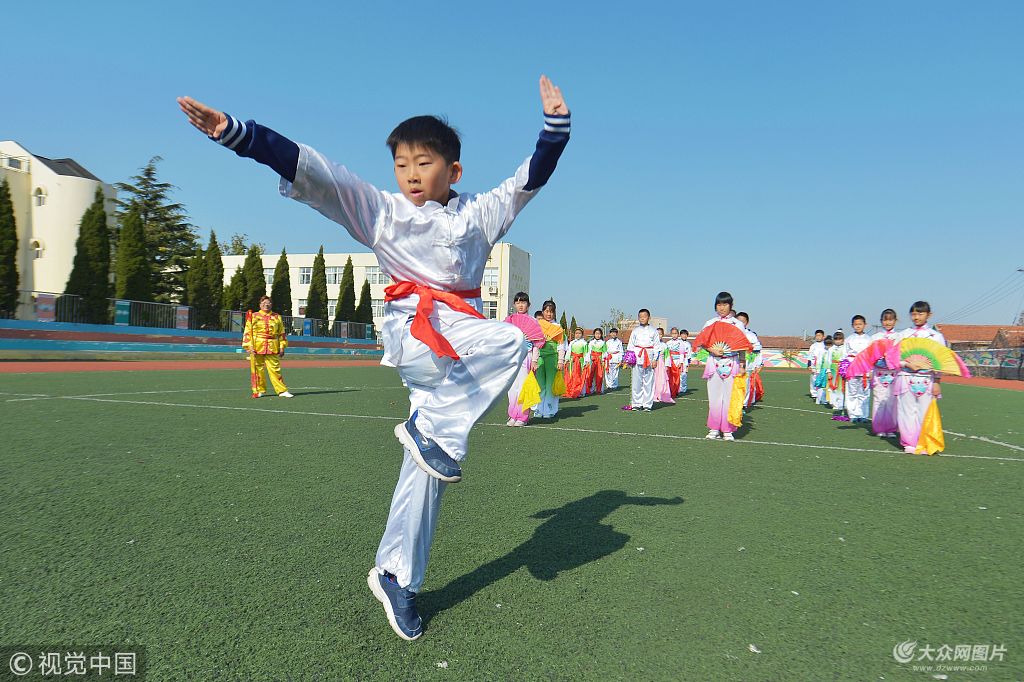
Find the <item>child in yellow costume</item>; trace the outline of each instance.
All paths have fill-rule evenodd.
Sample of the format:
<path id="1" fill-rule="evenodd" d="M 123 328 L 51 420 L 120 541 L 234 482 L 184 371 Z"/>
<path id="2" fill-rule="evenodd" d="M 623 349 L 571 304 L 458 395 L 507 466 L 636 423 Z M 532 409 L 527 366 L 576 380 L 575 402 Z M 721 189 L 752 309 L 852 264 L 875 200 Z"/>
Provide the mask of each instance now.
<path id="1" fill-rule="evenodd" d="M 251 376 L 252 398 L 260 398 L 266 391 L 264 371 L 268 372 L 273 386 L 278 397 L 290 398 L 294 396 L 289 392 L 282 378 L 280 368 L 280 357 L 284 354 L 287 344 L 285 329 L 281 316 L 271 310 L 272 300 L 269 296 L 263 296 L 260 300 L 260 311 L 247 315 L 242 342 L 242 347 L 249 353 Z"/>

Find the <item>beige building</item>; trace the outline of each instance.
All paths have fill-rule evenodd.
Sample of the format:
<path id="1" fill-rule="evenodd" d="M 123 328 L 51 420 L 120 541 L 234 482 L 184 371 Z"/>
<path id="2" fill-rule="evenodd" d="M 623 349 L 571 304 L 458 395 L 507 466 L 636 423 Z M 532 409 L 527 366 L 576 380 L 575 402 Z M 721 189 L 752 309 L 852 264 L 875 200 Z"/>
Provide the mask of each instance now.
<path id="1" fill-rule="evenodd" d="M 512 244 L 499 243 L 494 245 L 485 268 L 481 291 L 485 316 L 494 319 L 502 319 L 511 312 L 513 298 L 518 291 L 529 291 L 530 277 L 530 254 Z M 345 263 L 352 257 L 357 304 L 364 279 L 370 282 L 374 322 L 379 330 L 383 315 L 385 287 L 392 283 L 391 279 L 383 274 L 373 253 L 324 253 L 328 292 L 328 316 L 333 321 Z M 293 315 L 304 316 L 312 274 L 315 253 L 296 254 L 288 253 Z M 223 256 L 225 287 L 245 259 L 244 255 Z M 262 258 L 268 293 L 272 285 L 274 270 L 280 254 L 265 254 Z"/>
<path id="2" fill-rule="evenodd" d="M 100 188 L 106 198 L 108 225 L 113 223 L 115 190 L 72 159 L 51 159 L 33 154 L 14 141 L 0 141 L 0 177 L 7 180 L 11 192 L 18 239 L 17 264 L 20 290 L 59 293 L 63 292 L 72 268 L 81 217 L 93 202 L 96 189 Z"/>

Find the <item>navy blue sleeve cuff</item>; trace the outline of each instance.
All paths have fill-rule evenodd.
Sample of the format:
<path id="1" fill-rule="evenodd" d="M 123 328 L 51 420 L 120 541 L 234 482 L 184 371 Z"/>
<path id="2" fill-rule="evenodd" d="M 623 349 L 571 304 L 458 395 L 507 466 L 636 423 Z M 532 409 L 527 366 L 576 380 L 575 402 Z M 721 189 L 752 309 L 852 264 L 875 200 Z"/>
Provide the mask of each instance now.
<path id="1" fill-rule="evenodd" d="M 555 169 L 558 161 L 569 139 L 570 131 L 570 115 L 544 115 L 544 127 L 539 136 L 536 148 L 530 162 L 528 181 L 524 187 L 524 191 L 531 191 L 544 186 L 548 181 Z"/>
<path id="2" fill-rule="evenodd" d="M 295 182 L 299 153 L 299 149 L 296 143 L 274 131 L 251 120 L 243 122 L 226 113 L 228 124 L 221 136 L 212 139 L 218 143 L 233 150 L 239 156 L 251 158 L 260 163 L 268 166 L 290 182 Z"/>

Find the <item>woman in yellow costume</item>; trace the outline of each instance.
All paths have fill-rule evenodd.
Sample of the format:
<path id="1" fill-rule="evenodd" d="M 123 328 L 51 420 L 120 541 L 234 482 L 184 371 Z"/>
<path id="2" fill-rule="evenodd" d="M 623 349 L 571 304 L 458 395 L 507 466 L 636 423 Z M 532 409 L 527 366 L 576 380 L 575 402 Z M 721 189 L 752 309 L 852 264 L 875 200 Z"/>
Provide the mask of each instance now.
<path id="1" fill-rule="evenodd" d="M 271 310 L 272 300 L 269 296 L 263 296 L 260 300 L 260 311 L 247 313 L 242 346 L 249 354 L 251 377 L 252 398 L 262 397 L 266 391 L 264 371 L 268 372 L 275 391 L 278 397 L 290 398 L 294 396 L 289 392 L 282 378 L 280 368 L 280 359 L 288 345 L 285 330 L 281 316 Z"/>

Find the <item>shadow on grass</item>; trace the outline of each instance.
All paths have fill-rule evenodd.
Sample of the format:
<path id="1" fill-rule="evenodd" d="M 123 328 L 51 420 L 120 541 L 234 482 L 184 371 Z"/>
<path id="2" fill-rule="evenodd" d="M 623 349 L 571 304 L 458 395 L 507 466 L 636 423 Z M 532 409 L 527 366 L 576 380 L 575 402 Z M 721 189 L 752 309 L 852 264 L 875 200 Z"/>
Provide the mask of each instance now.
<path id="1" fill-rule="evenodd" d="M 610 525 L 601 522 L 604 518 L 624 505 L 650 506 L 683 504 L 683 498 L 629 497 L 624 491 L 604 490 L 582 499 L 570 502 L 559 508 L 540 511 L 530 518 L 548 519 L 536 529 L 532 537 L 504 556 L 496 559 L 454 580 L 441 589 L 421 594 L 418 599 L 422 617 L 426 623 L 435 615 L 458 604 L 523 567 L 527 568 L 534 578 L 547 581 L 555 579 L 561 572 L 571 570 L 609 555 L 625 547 L 631 536 L 617 531 Z"/>
<path id="2" fill-rule="evenodd" d="M 344 389 L 322 390 L 314 390 L 306 391 L 301 389 L 295 393 L 296 397 L 300 395 L 304 396 L 327 394 L 335 394 L 353 392 L 358 392 L 358 389 Z"/>
<path id="3" fill-rule="evenodd" d="M 539 424 L 546 423 L 555 423 L 567 418 L 574 418 L 582 416 L 587 412 L 598 410 L 599 406 L 595 404 L 584 404 L 582 405 L 574 405 L 568 406 L 560 405 L 558 413 L 552 418 L 541 420 L 535 422 Z"/>

